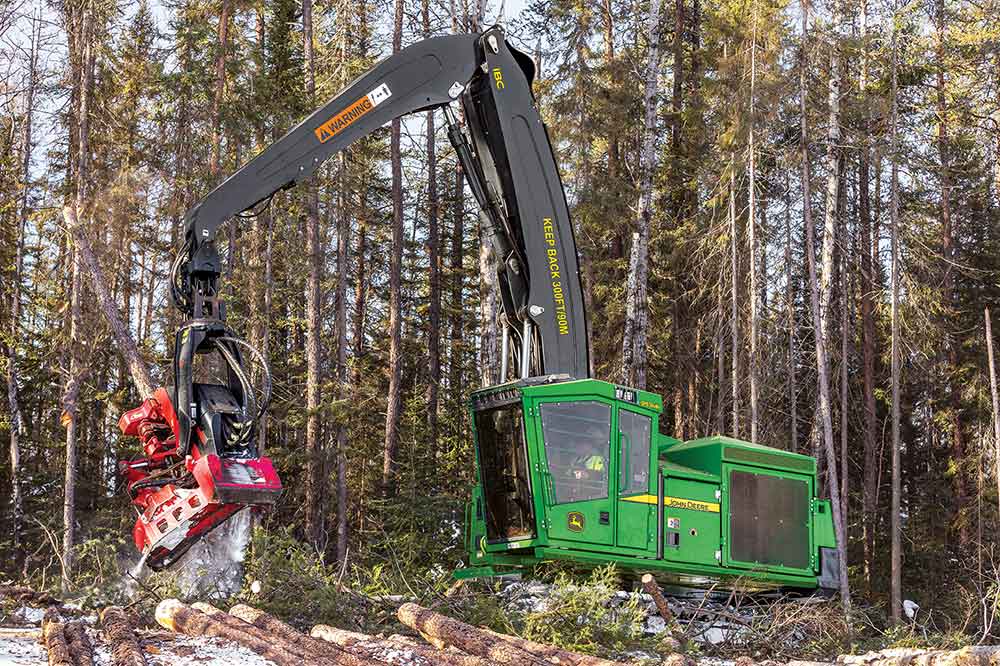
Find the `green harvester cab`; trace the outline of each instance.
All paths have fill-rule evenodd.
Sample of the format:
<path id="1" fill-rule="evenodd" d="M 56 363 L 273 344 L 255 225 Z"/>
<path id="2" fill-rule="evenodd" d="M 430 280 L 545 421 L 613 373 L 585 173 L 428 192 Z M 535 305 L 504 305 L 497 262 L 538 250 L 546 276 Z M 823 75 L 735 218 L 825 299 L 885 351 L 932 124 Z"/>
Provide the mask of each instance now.
<path id="1" fill-rule="evenodd" d="M 811 589 L 837 588 L 837 554 L 830 501 L 817 498 L 816 464 L 814 458 L 722 436 L 714 436 L 683 442 L 658 432 L 664 402 L 657 394 L 591 379 L 577 380 L 554 376 L 512 382 L 474 392 L 469 399 L 477 452 L 476 482 L 464 516 L 468 566 L 456 571 L 456 577 L 492 576 L 522 570 L 544 561 L 566 560 L 587 568 L 613 562 L 622 570 L 655 574 L 658 578 L 689 584 L 739 579 L 754 586 Z"/>

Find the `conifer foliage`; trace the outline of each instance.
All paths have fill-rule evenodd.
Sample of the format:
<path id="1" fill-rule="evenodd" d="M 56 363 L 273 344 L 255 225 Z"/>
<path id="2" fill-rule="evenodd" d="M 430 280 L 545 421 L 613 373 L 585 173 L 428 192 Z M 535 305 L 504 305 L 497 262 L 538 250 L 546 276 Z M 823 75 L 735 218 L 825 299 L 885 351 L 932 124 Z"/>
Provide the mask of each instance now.
<path id="1" fill-rule="evenodd" d="M 183 215 L 202 195 L 379 59 L 426 36 L 470 31 L 499 20 L 538 67 L 534 93 L 555 146 L 576 227 L 594 377 L 644 386 L 665 396 L 662 431 L 686 439 L 721 432 L 818 457 L 824 496 L 833 496 L 853 598 L 868 601 L 908 598 L 942 604 L 943 581 L 972 590 L 990 583 L 980 564 L 995 545 L 998 514 L 996 446 L 983 311 L 1000 296 L 1000 62 L 997 0 L 871 3 L 867 0 L 641 0 L 562 0 L 486 4 L 464 0 L 61 0 L 52 4 L 21 0 L 0 6 L 0 344 L 4 368 L 0 437 L 9 453 L 0 459 L 0 578 L 47 568 L 74 587 L 74 554 L 89 540 L 127 534 L 128 501 L 117 492 L 116 461 L 137 453 L 116 431 L 117 417 L 142 398 L 107 312 L 116 310 L 155 382 L 166 382 L 173 331 L 181 320 L 168 301 L 167 268 L 181 241 Z M 497 305 L 475 213 L 439 112 L 427 112 L 384 128 L 323 166 L 310 182 L 221 230 L 229 321 L 270 359 L 275 396 L 262 436 L 288 490 L 268 524 L 289 526 L 328 562 L 376 563 L 391 553 L 418 567 L 453 566 L 461 554 L 460 526 L 475 459 L 464 398 L 499 369 L 482 367 L 499 352 L 492 324 Z M 78 225 L 66 224 L 62 207 L 73 206 Z"/>

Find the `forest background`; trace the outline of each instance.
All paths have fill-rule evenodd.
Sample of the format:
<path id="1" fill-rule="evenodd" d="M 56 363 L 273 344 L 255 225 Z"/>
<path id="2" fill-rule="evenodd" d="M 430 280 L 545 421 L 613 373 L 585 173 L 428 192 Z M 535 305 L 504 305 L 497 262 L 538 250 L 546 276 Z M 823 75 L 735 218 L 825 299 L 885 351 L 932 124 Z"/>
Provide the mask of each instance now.
<path id="1" fill-rule="evenodd" d="M 660 429 L 683 440 L 719 432 L 818 457 L 825 491 L 840 509 L 854 602 L 898 617 L 902 595 L 938 613 L 944 626 L 980 626 L 994 611 L 1000 576 L 997 542 L 1000 461 L 985 312 L 1000 292 L 1000 8 L 995 0 L 826 0 L 814 6 L 783 0 L 557 0 L 512 7 L 460 0 L 138 0 L 1 0 L 0 13 L 0 338 L 6 377 L 0 429 L 11 453 L 0 461 L 0 572 L 7 578 L 59 576 L 67 589 L 84 589 L 97 568 L 126 555 L 131 512 L 115 478 L 116 461 L 137 452 L 117 431 L 117 418 L 142 399 L 103 310 L 112 303 L 157 382 L 165 382 L 178 314 L 170 305 L 166 272 L 181 240 L 183 213 L 216 184 L 360 73 L 394 50 L 430 35 L 478 30 L 501 18 L 513 41 L 536 61 L 535 94 L 558 155 L 576 229 L 595 377 L 660 391 L 666 400 Z M 230 322 L 270 359 L 275 393 L 263 440 L 286 485 L 284 500 L 264 525 L 300 544 L 323 566 L 445 574 L 461 562 L 463 509 L 473 477 L 473 447 L 465 401 L 469 390 L 498 381 L 497 295 L 474 211 L 438 112 L 424 113 L 374 134 L 248 220 L 238 218 L 221 231 Z M 74 207 L 80 224 L 67 225 L 64 205 Z"/>

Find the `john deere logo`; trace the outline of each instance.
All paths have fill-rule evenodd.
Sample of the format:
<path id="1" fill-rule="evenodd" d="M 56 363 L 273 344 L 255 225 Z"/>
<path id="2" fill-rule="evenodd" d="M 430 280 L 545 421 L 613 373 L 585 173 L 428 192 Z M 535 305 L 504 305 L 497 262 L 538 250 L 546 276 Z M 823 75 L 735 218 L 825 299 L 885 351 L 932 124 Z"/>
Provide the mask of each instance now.
<path id="1" fill-rule="evenodd" d="M 577 532 L 583 532 L 585 527 L 585 518 L 583 514 L 579 512 L 571 512 L 567 514 L 567 526 L 570 531 Z"/>

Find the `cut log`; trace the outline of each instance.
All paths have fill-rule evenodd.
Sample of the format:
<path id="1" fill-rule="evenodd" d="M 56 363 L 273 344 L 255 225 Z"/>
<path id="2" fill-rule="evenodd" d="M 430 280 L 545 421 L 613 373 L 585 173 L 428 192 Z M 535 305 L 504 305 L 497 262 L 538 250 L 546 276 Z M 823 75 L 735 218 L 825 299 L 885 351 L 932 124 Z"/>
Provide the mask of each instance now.
<path id="1" fill-rule="evenodd" d="M 82 622 L 76 621 L 65 625 L 64 630 L 69 650 L 72 658 L 76 666 L 94 666 L 93 646 L 86 631 L 86 628 Z"/>
<path id="2" fill-rule="evenodd" d="M 285 650 L 300 657 L 304 661 L 325 661 L 332 657 L 329 650 L 315 654 L 300 640 L 296 638 L 289 639 L 273 632 L 256 626 L 207 603 L 197 602 L 190 605 L 192 609 L 205 614 L 212 620 L 221 624 L 236 632 L 242 632 L 258 640 L 278 644 Z M 349 666 L 356 666 L 354 663 Z"/>
<path id="3" fill-rule="evenodd" d="M 549 666 L 549 661 L 511 643 L 472 626 L 427 609 L 413 603 L 405 603 L 398 609 L 397 616 L 402 623 L 424 635 L 430 636 L 471 655 L 482 657 L 500 664 L 515 666 Z"/>
<path id="4" fill-rule="evenodd" d="M 552 645 L 539 643 L 526 639 L 496 632 L 484 628 L 483 631 L 493 637 L 505 641 L 534 655 L 555 664 L 564 664 L 570 666 L 621 666 L 619 662 L 565 650 Z"/>
<path id="5" fill-rule="evenodd" d="M 400 663 L 409 663 L 409 656 L 417 657 L 424 663 L 436 666 L 495 666 L 496 662 L 476 656 L 454 652 L 439 651 L 421 644 L 407 637 L 394 635 L 385 639 L 361 633 L 339 629 L 325 625 L 315 625 L 311 631 L 311 637 L 341 646 L 369 660 L 378 660 L 393 664 Z"/>
<path id="6" fill-rule="evenodd" d="M 100 617 L 102 628 L 110 647 L 111 659 L 112 666 L 147 666 L 145 656 L 140 646 L 134 630 L 134 621 L 130 614 L 120 607 L 110 606 L 102 611 Z"/>
<path id="7" fill-rule="evenodd" d="M 1000 657 L 1000 646 L 970 646 L 957 651 L 939 650 L 927 650 L 904 648 L 891 649 L 860 655 L 845 655 L 837 658 L 837 663 L 844 666 L 989 666 Z"/>
<path id="8" fill-rule="evenodd" d="M 26 604 L 51 605 L 61 605 L 61 600 L 45 592 L 39 592 L 25 586 L 16 586 L 0 585 L 0 597 L 7 597 Z"/>
<path id="9" fill-rule="evenodd" d="M 325 659 L 305 658 L 300 650 L 296 649 L 287 642 L 276 636 L 260 637 L 259 630 L 220 611 L 216 614 L 210 615 L 184 604 L 176 599 L 166 599 L 157 606 L 155 616 L 158 623 L 166 629 L 192 636 L 203 636 L 221 638 L 238 643 L 271 661 L 277 666 L 297 666 L 303 663 L 326 665 L 346 666 L 345 662 L 338 660 L 338 654 L 330 654 Z M 225 623 L 220 616 L 227 617 L 243 624 L 234 626 Z"/>
<path id="10" fill-rule="evenodd" d="M 239 604 L 230 609 L 229 614 L 240 621 L 247 623 L 260 630 L 274 635 L 295 645 L 300 646 L 312 658 L 326 659 L 333 653 L 339 653 L 339 662 L 345 666 L 365 666 L 373 661 L 353 654 L 339 645 L 330 643 L 302 633 L 286 623 L 263 611 L 243 604 Z"/>
<path id="11" fill-rule="evenodd" d="M 696 666 L 696 661 L 688 655 L 677 653 L 666 655 L 666 657 L 661 661 L 661 666 Z M 764 666 L 765 662 L 761 662 L 761 666 Z"/>
<path id="12" fill-rule="evenodd" d="M 47 652 L 49 666 L 74 666 L 65 633 L 65 627 L 58 613 L 54 608 L 50 608 L 44 615 L 42 623 L 42 640 Z"/>

